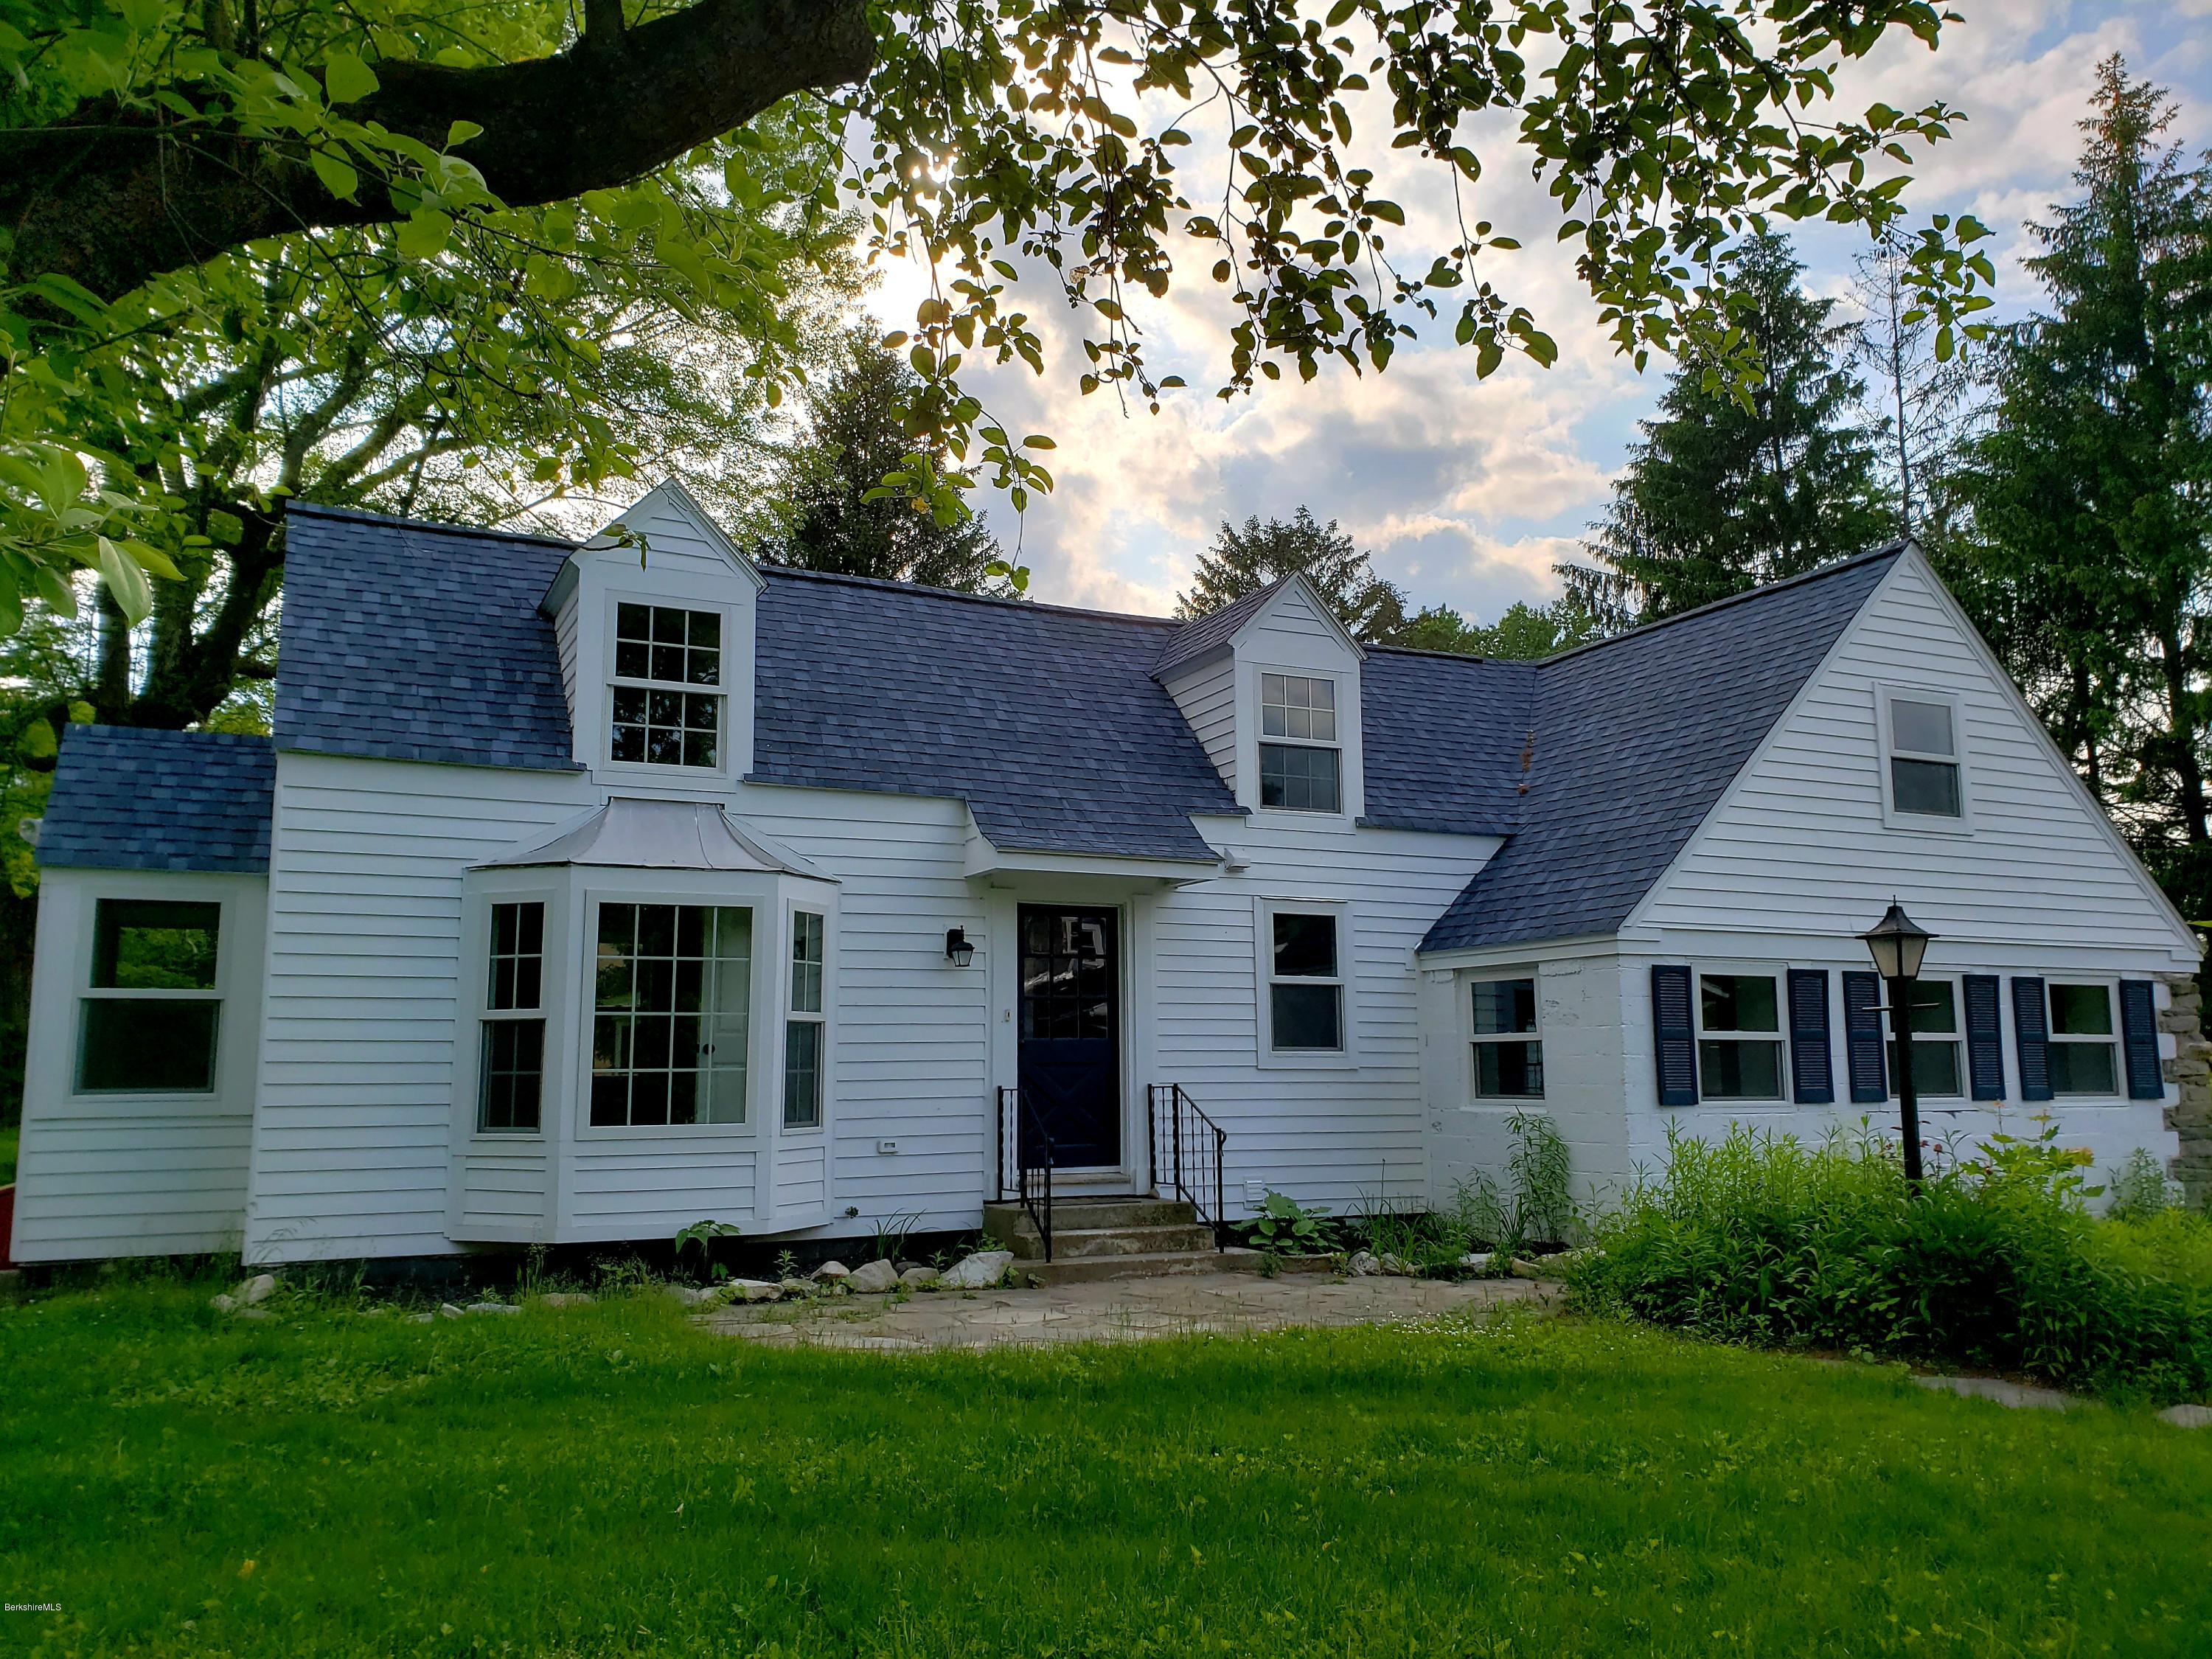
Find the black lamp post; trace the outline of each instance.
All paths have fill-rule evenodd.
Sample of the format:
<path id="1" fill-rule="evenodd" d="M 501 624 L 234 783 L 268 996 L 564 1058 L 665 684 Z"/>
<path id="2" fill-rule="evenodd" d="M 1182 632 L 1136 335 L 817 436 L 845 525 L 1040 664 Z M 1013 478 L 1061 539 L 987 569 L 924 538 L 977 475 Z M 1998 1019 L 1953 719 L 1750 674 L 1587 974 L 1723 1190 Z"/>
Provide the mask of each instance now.
<path id="1" fill-rule="evenodd" d="M 1911 988 L 1919 975 L 1928 944 L 1934 935 L 1913 923 L 1894 900 L 1881 921 L 1863 936 L 1887 989 L 1891 1024 L 1898 1050 L 1898 1088 L 1900 1104 L 1905 1178 L 1910 1194 L 1918 1194 L 1923 1174 L 1917 1091 L 1912 1064 Z"/>

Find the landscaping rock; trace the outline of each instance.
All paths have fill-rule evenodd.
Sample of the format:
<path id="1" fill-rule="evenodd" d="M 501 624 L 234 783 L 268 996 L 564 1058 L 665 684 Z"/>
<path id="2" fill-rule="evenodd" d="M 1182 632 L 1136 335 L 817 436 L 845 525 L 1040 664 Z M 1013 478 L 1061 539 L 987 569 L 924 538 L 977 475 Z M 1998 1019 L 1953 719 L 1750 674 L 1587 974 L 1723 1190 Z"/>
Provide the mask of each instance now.
<path id="1" fill-rule="evenodd" d="M 1346 1263 L 1346 1270 L 1350 1276 L 1361 1277 L 1376 1275 L 1384 1271 L 1378 1259 L 1370 1252 L 1362 1249 L 1352 1253 Z"/>
<path id="2" fill-rule="evenodd" d="M 1489 1268 L 1493 1259 L 1492 1252 L 1470 1252 L 1460 1258 L 1458 1266 L 1472 1271 L 1482 1271 Z"/>
<path id="3" fill-rule="evenodd" d="M 822 1263 L 813 1270 L 810 1277 L 817 1283 L 832 1284 L 841 1283 L 848 1278 L 851 1271 L 841 1262 L 832 1260 Z"/>
<path id="4" fill-rule="evenodd" d="M 994 1250 L 974 1253 L 964 1258 L 945 1274 L 939 1282 L 945 1289 L 980 1289 L 997 1285 L 1013 1259 L 1012 1252 Z"/>
<path id="5" fill-rule="evenodd" d="M 557 1310 L 590 1304 L 594 1299 L 590 1294 L 580 1292 L 556 1292 L 545 1293 L 538 1298 L 542 1305 Z"/>
<path id="6" fill-rule="evenodd" d="M 422 1323 L 432 1323 L 435 1316 L 428 1311 L 410 1316 L 408 1322 Z"/>
<path id="7" fill-rule="evenodd" d="M 935 1269 L 926 1266 L 916 1265 L 907 1267 L 898 1275 L 898 1282 L 910 1291 L 920 1291 L 932 1289 L 938 1284 L 939 1276 Z"/>
<path id="8" fill-rule="evenodd" d="M 234 1311 L 239 1305 L 235 1298 L 228 1293 L 219 1293 L 211 1298 L 210 1305 L 218 1311 L 228 1313 Z"/>
<path id="9" fill-rule="evenodd" d="M 784 1293 L 781 1285 L 775 1282 L 746 1279 L 738 1279 L 730 1281 L 731 1299 L 747 1303 L 770 1302 L 780 1299 Z"/>
<path id="10" fill-rule="evenodd" d="M 895 1264 L 902 1279 L 908 1273 L 919 1268 L 934 1273 L 934 1269 L 928 1268 L 927 1264 L 902 1258 Z"/>
<path id="11" fill-rule="evenodd" d="M 1515 1256 L 1510 1263 L 1515 1276 L 1533 1280 L 1558 1281 L 1565 1279 L 1563 1258 L 1556 1257 L 1531 1259 Z"/>
<path id="12" fill-rule="evenodd" d="M 1395 1254 L 1385 1254 L 1376 1258 L 1377 1271 L 1384 1274 L 1404 1277 L 1417 1277 L 1419 1273 L 1414 1265 Z"/>
<path id="13" fill-rule="evenodd" d="M 441 1304 L 437 1311 L 441 1317 L 450 1319 L 459 1319 L 465 1316 L 465 1310 L 459 1305 L 449 1302 Z"/>
<path id="14" fill-rule="evenodd" d="M 898 1270 L 890 1261 L 879 1259 L 865 1264 L 850 1273 L 846 1279 L 847 1288 L 856 1293 L 879 1293 L 890 1291 L 899 1281 Z"/>
<path id="15" fill-rule="evenodd" d="M 268 1310 L 260 1308 L 241 1308 L 237 1311 L 236 1317 L 247 1320 L 266 1320 L 271 1316 Z"/>
<path id="16" fill-rule="evenodd" d="M 795 1278 L 787 1278 L 780 1281 L 778 1287 L 784 1296 L 803 1296 L 814 1288 L 808 1281 Z"/>
<path id="17" fill-rule="evenodd" d="M 238 1304 L 252 1307 L 267 1299 L 276 1290 L 278 1281 L 273 1274 L 264 1273 L 245 1281 L 234 1294 Z"/>
<path id="18" fill-rule="evenodd" d="M 713 1291 L 688 1286 L 671 1285 L 665 1287 L 666 1293 L 685 1307 L 696 1307 L 718 1299 L 717 1293 Z"/>
<path id="19" fill-rule="evenodd" d="M 2182 1428 L 2212 1428 L 2212 1407 L 2197 1404 L 2179 1404 L 2166 1408 L 2157 1413 L 2161 1420 Z"/>
<path id="20" fill-rule="evenodd" d="M 487 1300 L 468 1305 L 467 1311 L 473 1315 L 518 1315 L 522 1310 L 517 1305 Z"/>

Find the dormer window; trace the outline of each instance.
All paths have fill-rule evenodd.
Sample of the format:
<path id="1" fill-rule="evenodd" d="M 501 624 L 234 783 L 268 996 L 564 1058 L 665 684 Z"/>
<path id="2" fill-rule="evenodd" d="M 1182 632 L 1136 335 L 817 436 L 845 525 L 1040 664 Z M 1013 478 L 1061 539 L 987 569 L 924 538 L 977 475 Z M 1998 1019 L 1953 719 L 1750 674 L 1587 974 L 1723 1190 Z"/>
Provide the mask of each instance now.
<path id="1" fill-rule="evenodd" d="M 624 602 L 617 605 L 613 676 L 610 684 L 611 757 L 616 762 L 714 769 L 720 764 L 722 712 L 721 618 L 717 611 Z"/>
<path id="2" fill-rule="evenodd" d="M 1328 813 L 1341 811 L 1341 773 L 1334 681 L 1325 678 L 1264 672 L 1261 676 L 1260 804 L 1264 807 Z"/>

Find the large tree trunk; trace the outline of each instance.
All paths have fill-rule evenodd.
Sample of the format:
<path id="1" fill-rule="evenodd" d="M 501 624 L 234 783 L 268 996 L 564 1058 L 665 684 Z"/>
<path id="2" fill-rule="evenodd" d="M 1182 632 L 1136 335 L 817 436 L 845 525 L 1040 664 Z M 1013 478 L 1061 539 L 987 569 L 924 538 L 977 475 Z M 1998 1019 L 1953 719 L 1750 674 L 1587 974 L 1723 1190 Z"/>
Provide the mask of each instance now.
<path id="1" fill-rule="evenodd" d="M 623 29 L 619 5 L 592 4 L 590 31 L 571 49 L 550 58 L 466 70 L 391 58 L 375 64 L 381 88 L 343 112 L 441 149 L 455 120 L 471 121 L 483 131 L 458 149 L 509 206 L 535 205 L 634 179 L 750 120 L 793 93 L 856 83 L 872 69 L 875 43 L 865 0 L 700 0 L 687 9 Z M 375 223 L 400 216 L 385 191 L 365 182 L 351 202 L 335 196 L 318 179 L 302 147 L 261 137 L 250 143 L 175 117 L 94 100 L 51 126 L 0 131 L 0 222 L 14 231 L 6 273 L 14 281 L 58 272 L 112 300 L 163 271 L 191 266 L 253 239 L 317 227 Z"/>

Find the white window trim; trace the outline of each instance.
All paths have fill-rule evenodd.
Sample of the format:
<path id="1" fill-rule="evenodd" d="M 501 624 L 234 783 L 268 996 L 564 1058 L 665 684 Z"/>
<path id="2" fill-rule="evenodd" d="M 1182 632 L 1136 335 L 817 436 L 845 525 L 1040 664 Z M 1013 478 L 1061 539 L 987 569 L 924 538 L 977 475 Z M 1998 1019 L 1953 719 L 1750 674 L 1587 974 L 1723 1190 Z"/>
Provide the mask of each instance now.
<path id="1" fill-rule="evenodd" d="M 1791 1105 L 1791 1070 L 1786 966 L 1762 963 L 1716 963 L 1692 964 L 1691 1003 L 1693 1061 L 1698 1079 L 1698 1103 L 1732 1108 Z M 1778 1029 L 1772 1034 L 1730 1030 L 1708 1032 L 1704 1021 L 1703 984 L 1706 977 L 1765 977 L 1775 983 Z M 1702 1046 L 1707 1042 L 1773 1042 L 1781 1051 L 1777 1072 L 1778 1093 L 1772 1096 L 1714 1096 L 1707 1085 Z"/>
<path id="2" fill-rule="evenodd" d="M 1339 1070 L 1358 1065 L 1354 945 L 1350 904 L 1341 900 L 1261 898 L 1255 901 L 1255 1035 L 1256 1062 L 1261 1068 L 1291 1070 Z M 1279 914 L 1328 915 L 1335 920 L 1338 973 L 1334 981 L 1304 977 L 1287 983 L 1334 983 L 1339 988 L 1342 1044 L 1339 1050 L 1275 1050 L 1273 1042 L 1271 988 L 1277 979 L 1273 972 L 1273 920 Z"/>
<path id="3" fill-rule="evenodd" d="M 771 885 L 724 892 L 620 885 L 588 887 L 579 899 L 574 948 L 582 971 L 574 1030 L 568 1042 L 575 1081 L 573 1127 L 579 1142 L 644 1145 L 667 1140 L 713 1139 L 762 1140 L 764 1129 L 762 1079 L 770 1060 L 776 1069 L 771 1109 L 781 1118 L 781 1012 L 785 996 L 779 980 L 762 972 L 762 939 L 767 920 L 779 914 L 777 890 Z M 602 903 L 653 904 L 750 909 L 753 914 L 753 952 L 747 1035 L 745 1115 L 743 1122 L 641 1125 L 594 1125 L 591 1121 L 593 1042 L 595 1037 L 598 918 Z M 787 938 L 779 937 L 769 946 L 787 948 Z"/>
<path id="4" fill-rule="evenodd" d="M 555 1084 L 561 1062 L 562 1034 L 556 1017 L 557 976 L 566 956 L 561 930 L 566 921 L 557 892 L 542 890 L 485 892 L 470 919 L 473 923 L 476 1043 L 464 1059 L 471 1070 L 465 1105 L 469 1140 L 493 1146 L 544 1141 L 556 1098 Z M 544 1024 L 538 1127 L 495 1129 L 483 1127 L 485 1030 L 489 1024 L 534 1018 Z M 490 1006 L 491 944 L 495 906 L 534 902 L 543 906 L 544 918 L 538 998 L 535 1011 L 492 1009 Z"/>
<path id="5" fill-rule="evenodd" d="M 1339 676 L 1324 671 L 1280 668 L 1261 665 L 1257 667 L 1255 681 L 1255 758 L 1266 746 L 1322 750 L 1334 754 L 1338 803 L 1334 809 L 1267 806 L 1267 811 L 1293 814 L 1301 818 L 1337 818 L 1344 816 L 1346 799 L 1345 726 L 1345 688 Z M 1266 680 L 1270 677 L 1322 684 L 1328 685 L 1334 734 L 1329 740 L 1270 734 L 1265 730 Z M 1264 788 L 1264 761 L 1255 773 L 1255 791 Z"/>
<path id="6" fill-rule="evenodd" d="M 733 776 L 735 747 L 731 734 L 737 716 L 739 689 L 732 684 L 732 639 L 737 619 L 734 606 L 672 592 L 650 592 L 610 588 L 605 592 L 601 623 L 599 724 L 596 748 L 601 767 L 611 775 L 690 781 L 693 785 L 726 783 Z M 674 683 L 643 680 L 615 673 L 619 606 L 627 604 L 712 613 L 720 617 L 721 682 L 713 688 L 684 687 L 688 691 L 714 696 L 718 699 L 717 763 L 711 769 L 648 762 L 618 761 L 613 757 L 613 693 L 617 688 L 676 690 Z M 747 685 L 745 707 L 749 710 L 750 686 Z"/>
<path id="7" fill-rule="evenodd" d="M 1996 1107 L 2004 1103 L 2000 1101 L 1972 1103 L 1972 1060 L 1967 1049 L 1966 1015 L 1962 972 L 1922 973 L 1913 982 L 1918 985 L 1940 983 L 1949 985 L 1956 1030 L 1948 1034 L 1926 1034 L 1915 1030 L 1914 1042 L 1948 1042 L 1955 1051 L 1960 1088 L 1955 1091 L 1939 1094 L 1921 1093 L 1916 1097 L 1922 1102 L 1956 1102 Z M 1895 1030 L 1888 1009 L 1891 985 L 1883 981 L 1881 989 L 1883 1056 L 1890 1100 L 1899 1100 L 1899 1068 L 1893 1061 L 1891 1051 Z M 2000 1027 L 2006 1018 L 2001 1004 Z"/>
<path id="8" fill-rule="evenodd" d="M 1249 810 L 1250 822 L 1261 826 L 1336 825 L 1352 823 L 1363 810 L 1360 689 L 1356 669 L 1249 659 L 1239 660 L 1239 730 L 1250 737 L 1239 738 L 1239 778 L 1249 778 L 1249 798 L 1240 787 L 1239 799 Z M 1339 808 L 1334 811 L 1263 805 L 1261 797 L 1261 748 L 1271 743 L 1296 747 L 1333 748 L 1338 755 Z M 1269 674 L 1330 682 L 1337 720 L 1337 740 L 1332 744 L 1293 738 L 1273 738 L 1263 735 L 1263 677 Z"/>
<path id="9" fill-rule="evenodd" d="M 2093 973 L 2045 973 L 2043 976 L 2046 1046 L 2054 1048 L 2061 1045 L 2103 1044 L 2113 1049 L 2114 1090 L 2104 1093 L 2059 1092 L 2053 1083 L 2052 1100 L 2075 1103 L 2128 1102 L 2128 1075 L 2117 978 Z M 2105 990 L 2112 1030 L 2107 1036 L 2064 1036 L 2056 1032 L 2051 996 L 2053 986 L 2098 986 Z"/>
<path id="10" fill-rule="evenodd" d="M 1522 969 L 1487 969 L 1469 974 L 1461 980 L 1459 989 L 1461 1016 L 1468 1051 L 1468 1099 L 1470 1103 L 1487 1107 L 1540 1102 L 1547 1097 L 1547 1088 L 1532 1095 L 1482 1095 L 1478 1089 L 1479 1068 L 1474 1062 L 1474 1049 L 1481 1046 L 1532 1042 L 1537 1044 L 1540 1066 L 1543 1055 L 1543 975 L 1538 968 L 1532 966 Z M 1485 1034 L 1474 1031 L 1474 1006 L 1475 988 L 1483 984 L 1523 981 L 1533 981 L 1535 1024 L 1529 1032 Z"/>
<path id="11" fill-rule="evenodd" d="M 832 906 L 824 899 L 796 898 L 787 901 L 782 908 L 782 985 L 778 997 L 782 1016 L 776 1032 L 775 1132 L 779 1136 L 805 1137 L 827 1136 L 832 1114 L 832 1057 L 835 1048 L 832 1012 L 835 1006 L 836 917 Z M 796 1019 L 811 1019 L 822 1031 L 817 1060 L 817 1120 L 813 1125 L 790 1125 L 784 1121 L 784 1073 L 787 1023 Z M 818 1014 L 797 1013 L 790 1006 L 797 915 L 802 912 L 820 917 L 823 931 L 822 1006 Z"/>
<path id="12" fill-rule="evenodd" d="M 234 1041 L 233 1029 L 240 957 L 262 949 L 263 940 L 234 938 L 238 908 L 228 895 L 175 883 L 173 891 L 137 884 L 93 887 L 84 892 L 70 988 L 69 1037 L 63 1057 L 64 1097 L 74 1109 L 89 1112 L 148 1102 L 196 1108 L 221 1100 L 226 1091 L 228 1060 Z M 153 1090 L 85 1090 L 79 1086 L 88 1001 L 213 1002 L 216 1009 L 209 1085 L 203 1089 Z M 97 945 L 99 908 L 103 901 L 128 903 L 160 902 L 215 905 L 217 908 L 216 985 L 210 989 L 125 989 L 91 986 Z"/>
<path id="13" fill-rule="evenodd" d="M 1900 684 L 1883 684 L 1876 687 L 1876 716 L 1883 822 L 1889 829 L 1951 836 L 1971 836 L 1973 832 L 1973 799 L 1970 782 L 1970 758 L 1963 698 L 1954 691 Z M 1957 767 L 1960 812 L 1956 819 L 1901 811 L 1895 806 L 1892 761 L 1898 757 L 1951 763 Z M 1892 704 L 1898 700 L 1942 704 L 1950 708 L 1955 755 L 1948 757 L 1894 748 Z"/>

